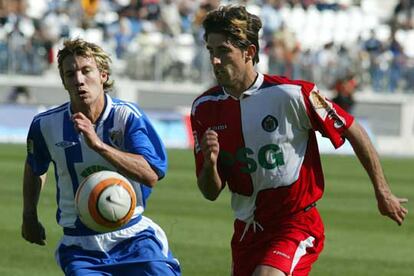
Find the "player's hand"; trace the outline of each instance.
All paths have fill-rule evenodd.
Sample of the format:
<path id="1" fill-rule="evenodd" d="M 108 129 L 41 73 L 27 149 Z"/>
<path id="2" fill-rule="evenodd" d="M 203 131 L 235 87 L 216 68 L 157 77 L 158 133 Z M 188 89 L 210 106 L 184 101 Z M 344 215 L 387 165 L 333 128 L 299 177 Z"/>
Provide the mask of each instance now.
<path id="1" fill-rule="evenodd" d="M 82 134 L 84 138 L 86 143 L 90 148 L 95 149 L 97 148 L 103 143 L 96 133 L 95 128 L 95 127 L 92 123 L 83 113 L 80 112 L 73 114 L 72 119 L 73 123 L 76 130 L 77 131 Z"/>
<path id="2" fill-rule="evenodd" d="M 406 215 L 407 215 L 408 211 L 402 204 L 408 202 L 408 199 L 404 198 L 398 198 L 391 193 L 388 193 L 384 195 L 377 196 L 378 206 L 379 211 L 382 215 L 387 216 L 396 222 L 397 222 L 398 225 L 402 225 Z"/>
<path id="3" fill-rule="evenodd" d="M 27 217 L 27 216 L 23 218 L 22 229 L 21 233 L 23 238 L 28 241 L 28 242 L 37 244 L 42 246 L 46 245 L 46 237 L 45 230 L 43 226 L 38 220 L 36 217 Z"/>
<path id="4" fill-rule="evenodd" d="M 208 129 L 204 134 L 202 138 L 201 145 L 201 150 L 203 154 L 204 158 L 204 162 L 208 165 L 216 165 L 219 153 L 219 146 L 218 135 L 216 131 Z"/>

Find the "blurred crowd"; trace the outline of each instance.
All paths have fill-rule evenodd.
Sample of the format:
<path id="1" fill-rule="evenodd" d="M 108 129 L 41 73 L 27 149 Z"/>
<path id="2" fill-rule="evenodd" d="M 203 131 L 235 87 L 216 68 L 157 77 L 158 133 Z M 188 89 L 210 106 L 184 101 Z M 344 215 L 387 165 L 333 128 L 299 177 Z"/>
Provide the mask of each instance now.
<path id="1" fill-rule="evenodd" d="M 113 73 L 123 77 L 142 80 L 207 82 L 212 81 L 207 53 L 204 48 L 202 39 L 201 22 L 208 11 L 226 3 L 238 3 L 246 5 L 250 11 L 260 16 L 264 24 L 261 39 L 260 72 L 283 75 L 292 78 L 314 81 L 320 88 L 331 89 L 338 94 L 337 100 L 352 108 L 352 94 L 359 89 L 370 89 L 376 92 L 392 92 L 414 93 L 414 56 L 406 45 L 414 40 L 412 10 L 414 6 L 414 0 L 385 1 L 394 3 L 387 17 L 376 17 L 372 20 L 359 23 L 347 16 L 359 13 L 361 20 L 367 18 L 363 11 L 364 1 L 270 0 L 221 1 L 217 0 L 0 0 L 0 74 L 18 74 L 41 75 L 50 70 L 55 70 L 56 52 L 65 38 L 81 37 L 100 44 L 111 54 L 114 62 Z M 339 21 L 343 14 L 346 27 L 340 33 Z M 320 25 L 309 25 L 320 19 Z M 356 26 L 351 36 L 351 23 Z M 328 35 L 322 30 L 332 28 Z"/>

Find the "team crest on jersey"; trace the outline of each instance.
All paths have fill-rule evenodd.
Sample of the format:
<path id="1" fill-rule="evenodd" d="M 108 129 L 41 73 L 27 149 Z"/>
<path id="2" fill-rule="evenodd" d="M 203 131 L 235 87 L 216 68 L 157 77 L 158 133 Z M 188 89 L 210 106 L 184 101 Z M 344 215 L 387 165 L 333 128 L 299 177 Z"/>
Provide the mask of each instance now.
<path id="1" fill-rule="evenodd" d="M 121 146 L 123 139 L 123 134 L 121 130 L 112 130 L 111 132 L 110 130 L 109 137 L 111 142 L 114 146 L 119 147 Z"/>
<path id="2" fill-rule="evenodd" d="M 278 127 L 278 123 L 277 119 L 273 116 L 271 115 L 267 115 L 262 121 L 262 127 L 265 131 L 269 132 L 273 132 Z"/>
<path id="3" fill-rule="evenodd" d="M 326 99 L 323 95 L 322 96 L 318 90 L 313 90 L 310 94 L 310 100 L 312 104 L 315 109 L 325 109 L 331 106 L 331 105 Z"/>

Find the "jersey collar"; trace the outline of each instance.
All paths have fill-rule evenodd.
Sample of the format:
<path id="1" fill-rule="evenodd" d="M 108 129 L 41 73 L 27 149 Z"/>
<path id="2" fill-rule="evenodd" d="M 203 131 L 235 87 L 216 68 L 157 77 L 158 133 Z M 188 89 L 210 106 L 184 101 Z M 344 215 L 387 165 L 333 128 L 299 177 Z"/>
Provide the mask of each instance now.
<path id="1" fill-rule="evenodd" d="M 105 92 L 106 102 L 105 107 L 103 112 L 98 120 L 98 122 L 102 122 L 106 120 L 109 115 L 110 112 L 112 108 L 112 98 L 106 93 Z"/>
<path id="2" fill-rule="evenodd" d="M 105 121 L 107 117 L 108 117 L 112 107 L 112 102 L 113 104 L 112 98 L 106 93 L 104 94 L 105 98 L 105 106 L 103 111 L 100 115 L 96 123 L 96 124 L 100 124 L 100 123 Z M 71 118 L 73 114 L 71 108 L 71 104 L 69 101 L 68 109 L 69 117 Z"/>
<path id="3" fill-rule="evenodd" d="M 242 99 L 252 95 L 256 93 L 259 89 L 263 83 L 264 79 L 264 75 L 258 72 L 257 72 L 258 74 L 254 83 L 246 90 L 241 94 L 240 98 L 237 98 L 233 96 L 225 90 L 224 86 L 223 89 L 223 91 L 229 96 L 235 99 L 236 100 Z"/>

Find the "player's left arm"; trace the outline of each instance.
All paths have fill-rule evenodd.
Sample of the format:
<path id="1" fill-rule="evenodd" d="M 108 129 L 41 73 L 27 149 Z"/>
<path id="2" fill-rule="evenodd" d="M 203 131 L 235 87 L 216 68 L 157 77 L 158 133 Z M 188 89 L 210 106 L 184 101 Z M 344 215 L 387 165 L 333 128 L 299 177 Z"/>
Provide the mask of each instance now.
<path id="1" fill-rule="evenodd" d="M 96 133 L 93 125 L 89 119 L 82 113 L 75 113 L 72 118 L 76 129 L 83 134 L 85 140 L 89 147 L 98 153 L 118 169 L 120 173 L 150 187 L 154 187 L 159 177 L 154 170 L 142 155 L 125 152 L 119 150 L 103 142 Z"/>
<path id="2" fill-rule="evenodd" d="M 408 201 L 408 199 L 396 197 L 391 191 L 384 174 L 379 157 L 369 137 L 364 129 L 355 120 L 348 129 L 344 131 L 343 136 L 349 141 L 353 148 L 355 153 L 368 174 L 373 185 L 378 204 L 378 208 L 381 214 L 389 217 L 400 225 L 402 224 L 404 219 L 408 212 L 408 210 L 401 204 Z"/>

